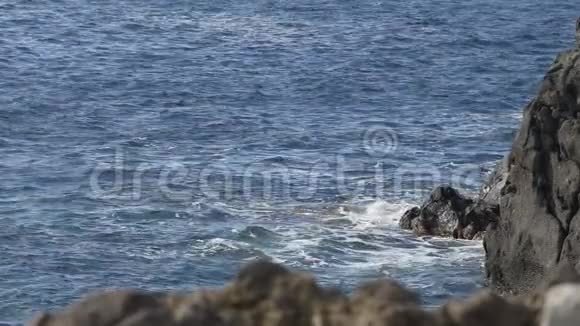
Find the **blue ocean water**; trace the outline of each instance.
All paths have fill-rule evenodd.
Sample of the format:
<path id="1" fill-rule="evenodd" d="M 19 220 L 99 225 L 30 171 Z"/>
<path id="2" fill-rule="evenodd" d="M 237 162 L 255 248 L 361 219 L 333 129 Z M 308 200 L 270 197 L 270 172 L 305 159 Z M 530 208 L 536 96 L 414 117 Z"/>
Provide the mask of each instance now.
<path id="1" fill-rule="evenodd" d="M 483 286 L 483 251 L 480 243 L 423 237 L 418 238 L 397 228 L 397 219 L 407 207 L 420 201 L 436 183 L 449 183 L 473 193 L 497 160 L 507 152 L 519 122 L 522 108 L 534 93 L 556 52 L 573 46 L 573 26 L 580 4 L 572 1 L 438 1 L 346 0 L 162 1 L 0 0 L 0 324 L 19 324 L 37 311 L 58 308 L 94 289 L 124 287 L 171 290 L 219 286 L 233 277 L 240 266 L 256 258 L 269 258 L 297 270 L 313 272 L 322 284 L 350 291 L 357 283 L 389 276 L 420 292 L 426 305 L 435 306 L 451 296 L 463 296 Z"/>

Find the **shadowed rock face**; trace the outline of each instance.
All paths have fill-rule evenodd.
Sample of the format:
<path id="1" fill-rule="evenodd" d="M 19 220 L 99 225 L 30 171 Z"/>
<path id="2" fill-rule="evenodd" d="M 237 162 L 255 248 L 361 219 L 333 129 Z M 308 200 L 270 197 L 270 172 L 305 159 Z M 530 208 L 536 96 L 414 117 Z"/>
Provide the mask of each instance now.
<path id="1" fill-rule="evenodd" d="M 123 290 L 92 295 L 60 312 L 42 314 L 28 325 L 35 326 L 374 326 L 537 326 L 541 320 L 545 326 L 566 325 L 549 323 L 577 317 L 574 307 L 579 301 L 578 283 L 561 283 L 577 281 L 580 277 L 573 269 L 564 270 L 564 277 L 555 279 L 531 298 L 506 298 L 484 291 L 464 301 L 453 301 L 436 310 L 426 310 L 421 307 L 419 297 L 395 282 L 387 280 L 374 281 L 363 285 L 349 297 L 336 290 L 320 288 L 311 276 L 299 273 L 292 273 L 281 266 L 262 261 L 246 266 L 233 282 L 220 290 L 202 291 L 189 294 L 181 293 L 151 293 Z M 558 300 L 559 293 L 565 293 L 567 300 Z"/>
<path id="2" fill-rule="evenodd" d="M 513 144 L 507 163 L 507 177 L 500 198 L 500 217 L 497 223 L 493 223 L 485 238 L 488 276 L 492 285 L 515 292 L 527 291 L 541 282 L 548 272 L 563 262 L 570 262 L 574 267 L 580 260 L 580 219 L 579 205 L 580 183 L 580 48 L 559 55 L 548 72 L 538 94 L 525 109 L 522 124 Z"/>

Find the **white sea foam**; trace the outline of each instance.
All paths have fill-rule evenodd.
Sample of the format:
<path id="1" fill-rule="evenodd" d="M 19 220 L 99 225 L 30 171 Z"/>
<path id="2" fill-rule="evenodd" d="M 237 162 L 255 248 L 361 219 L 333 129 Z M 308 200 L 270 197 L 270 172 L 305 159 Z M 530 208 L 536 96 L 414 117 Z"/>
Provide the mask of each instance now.
<path id="1" fill-rule="evenodd" d="M 336 209 L 320 212 L 321 221 L 343 220 L 351 223 L 334 223 L 326 224 L 304 223 L 289 230 L 282 227 L 275 231 L 288 240 L 280 243 L 281 247 L 266 249 L 265 253 L 275 261 L 299 268 L 335 268 L 338 273 L 355 279 L 389 277 L 405 282 L 410 287 L 432 293 L 445 293 L 444 280 L 463 284 L 467 287 L 478 287 L 477 269 L 481 268 L 484 254 L 481 241 L 466 241 L 435 237 L 418 237 L 411 233 L 398 228 L 398 221 L 403 214 L 414 203 L 404 201 L 394 202 L 383 200 L 362 200 L 357 204 L 343 205 Z"/>
<path id="2" fill-rule="evenodd" d="M 215 238 L 207 240 L 198 240 L 192 244 L 192 251 L 199 252 L 202 257 L 208 256 L 212 256 L 221 252 L 231 252 L 235 251 L 249 248 L 249 245 L 245 243 L 229 239 L 219 238 Z"/>
<path id="3" fill-rule="evenodd" d="M 352 210 L 347 213 L 346 217 L 351 220 L 355 224 L 357 228 L 366 228 L 380 226 L 393 226 L 397 225 L 400 218 L 404 213 L 407 210 L 413 206 L 411 203 L 405 202 L 395 203 L 383 200 L 377 200 L 367 204 L 360 210 Z"/>

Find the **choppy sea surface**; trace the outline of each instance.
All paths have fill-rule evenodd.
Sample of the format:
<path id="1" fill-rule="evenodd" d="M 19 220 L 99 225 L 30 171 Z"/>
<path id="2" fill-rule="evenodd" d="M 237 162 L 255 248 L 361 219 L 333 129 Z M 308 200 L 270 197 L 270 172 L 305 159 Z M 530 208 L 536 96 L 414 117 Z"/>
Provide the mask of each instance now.
<path id="1" fill-rule="evenodd" d="M 19 325 L 36 311 L 60 307 L 94 289 L 124 287 L 171 290 L 219 286 L 233 277 L 241 265 L 258 258 L 268 258 L 297 270 L 313 272 L 322 284 L 350 291 L 360 282 L 385 277 L 395 278 L 421 294 L 426 306 L 435 306 L 452 296 L 463 296 L 484 286 L 482 243 L 414 236 L 397 228 L 397 220 L 405 209 L 422 200 L 437 183 L 450 183 L 472 194 L 493 166 L 507 152 L 519 123 L 522 109 L 534 93 L 556 53 L 573 45 L 573 27 L 580 3 L 573 1 L 461 1 L 321 0 L 188 1 L 110 0 L 0 1 L 0 325 Z"/>

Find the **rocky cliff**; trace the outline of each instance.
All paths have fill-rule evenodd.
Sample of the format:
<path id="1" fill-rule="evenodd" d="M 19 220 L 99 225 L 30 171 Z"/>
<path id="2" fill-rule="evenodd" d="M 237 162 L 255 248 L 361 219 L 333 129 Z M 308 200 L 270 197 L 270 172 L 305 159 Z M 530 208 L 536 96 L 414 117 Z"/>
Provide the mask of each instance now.
<path id="1" fill-rule="evenodd" d="M 526 291 L 538 284 L 550 270 L 563 263 L 570 263 L 575 266 L 580 262 L 580 76 L 580 48 L 559 54 L 545 77 L 538 94 L 525 109 L 522 124 L 513 144 L 507 163 L 507 177 L 499 198 L 499 217 L 496 223 L 492 223 L 485 237 L 487 272 L 492 285 L 515 292 Z"/>
<path id="2" fill-rule="evenodd" d="M 29 324 L 33 326 L 376 326 L 573 326 L 580 318 L 580 275 L 565 269 L 544 288 L 526 297 L 512 298 L 501 297 L 486 291 L 462 301 L 453 301 L 435 310 L 421 309 L 419 297 L 395 282 L 387 280 L 371 282 L 360 287 L 349 297 L 337 290 L 320 288 L 311 276 L 299 273 L 293 273 L 282 267 L 265 261 L 260 261 L 245 267 L 233 283 L 220 290 L 204 290 L 189 294 L 183 293 L 152 293 L 124 290 L 92 295 L 62 311 L 42 314 Z"/>
<path id="3" fill-rule="evenodd" d="M 439 186 L 421 207 L 414 208 L 405 213 L 400 222 L 402 228 L 412 230 L 416 233 L 470 239 L 477 238 L 485 232 L 486 268 L 490 284 L 499 289 L 516 293 L 529 291 L 540 283 L 550 271 L 562 264 L 569 264 L 580 268 L 580 44 L 576 48 L 560 54 L 549 69 L 537 95 L 525 109 L 522 123 L 514 141 L 509 155 L 499 164 L 477 198 L 465 198 L 452 188 Z M 580 34 L 580 18 L 577 23 L 577 39 Z"/>

